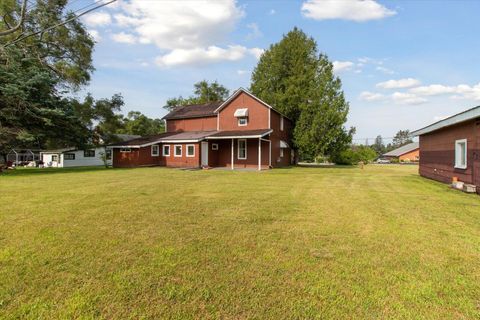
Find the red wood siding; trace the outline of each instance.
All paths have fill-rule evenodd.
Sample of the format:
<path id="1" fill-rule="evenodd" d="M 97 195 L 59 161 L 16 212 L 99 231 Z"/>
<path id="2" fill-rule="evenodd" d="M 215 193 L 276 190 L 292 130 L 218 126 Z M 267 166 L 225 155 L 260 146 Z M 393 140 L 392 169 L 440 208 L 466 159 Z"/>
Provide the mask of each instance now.
<path id="1" fill-rule="evenodd" d="M 170 146 L 170 156 L 163 156 L 163 143 L 161 146 L 161 155 L 162 161 L 161 165 L 164 165 L 168 167 L 180 167 L 193 168 L 200 167 L 200 143 L 184 143 L 172 144 L 164 144 Z M 187 149 L 187 145 L 195 145 L 195 152 L 194 157 L 186 157 Z M 177 145 L 182 145 L 182 157 L 175 157 L 175 153 L 174 146 Z"/>
<path id="2" fill-rule="evenodd" d="M 479 148 L 480 124 L 473 121 L 463 123 L 420 136 L 420 160 L 419 173 L 423 176 L 447 183 L 451 182 L 455 175 L 461 181 L 471 184 L 476 184 L 480 193 L 479 162 Z M 467 139 L 467 169 L 455 169 L 455 140 Z"/>
<path id="3" fill-rule="evenodd" d="M 167 132 L 195 131 L 209 131 L 217 129 L 217 117 L 194 118 L 190 119 L 167 120 Z"/>
<path id="4" fill-rule="evenodd" d="M 268 120 L 269 114 L 269 108 L 247 94 L 242 92 L 219 112 L 219 131 L 238 130 L 245 130 L 264 129 L 269 128 L 269 124 Z M 237 118 L 234 115 L 235 111 L 240 108 L 248 108 L 248 124 L 245 126 L 238 126 Z"/>
<path id="5" fill-rule="evenodd" d="M 120 152 L 120 149 L 113 149 L 113 161 L 112 165 L 115 167 L 128 167 L 149 166 L 162 165 L 161 153 L 160 149 L 160 155 L 155 157 L 151 156 L 151 146 L 141 148 L 132 148 L 130 152 Z"/>
<path id="6" fill-rule="evenodd" d="M 291 141 L 290 137 L 291 131 L 292 126 L 291 121 L 284 117 L 283 118 L 284 125 L 282 130 L 280 131 L 281 125 L 280 126 L 282 116 L 275 111 L 271 110 L 271 127 L 273 131 L 270 135 L 270 139 L 272 142 L 272 166 L 275 167 L 287 166 L 291 164 L 291 150 L 290 148 L 284 149 L 283 157 L 280 156 L 280 140 L 284 141 L 291 147 Z"/>
<path id="7" fill-rule="evenodd" d="M 231 139 L 224 140 L 209 141 L 209 147 L 210 151 L 209 156 L 209 166 L 216 167 L 224 167 L 231 168 Z M 258 168 L 258 139 L 247 139 L 247 159 L 238 159 L 238 140 L 234 140 L 234 168 L 238 169 L 241 168 Z M 263 140 L 261 146 L 262 150 L 261 169 L 269 169 L 269 143 Z M 211 150 L 211 143 L 218 143 L 218 151 Z"/>

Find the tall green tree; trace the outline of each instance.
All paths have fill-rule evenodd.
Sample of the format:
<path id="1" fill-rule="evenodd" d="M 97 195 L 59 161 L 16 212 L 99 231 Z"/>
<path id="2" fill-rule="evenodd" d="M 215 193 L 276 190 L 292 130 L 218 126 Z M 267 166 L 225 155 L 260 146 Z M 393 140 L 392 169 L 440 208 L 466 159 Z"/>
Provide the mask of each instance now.
<path id="1" fill-rule="evenodd" d="M 121 133 L 137 135 L 145 136 L 149 135 L 153 135 L 165 132 L 164 122 L 160 119 L 156 118 L 156 119 L 149 118 L 138 111 L 130 111 L 127 116 L 124 120 L 124 124 L 122 129 L 117 131 L 117 133 Z"/>
<path id="2" fill-rule="evenodd" d="M 378 135 L 375 139 L 375 141 L 371 148 L 376 151 L 378 155 L 385 153 L 385 147 L 382 136 L 380 135 Z"/>
<path id="3" fill-rule="evenodd" d="M 410 131 L 408 130 L 399 130 L 395 135 L 392 143 L 394 148 L 397 148 L 402 146 L 413 142 L 412 137 L 411 139 Z"/>
<path id="4" fill-rule="evenodd" d="M 194 84 L 194 94 L 188 98 L 184 98 L 181 96 L 174 98 L 168 99 L 164 108 L 170 111 L 176 107 L 191 104 L 199 104 L 216 101 L 221 101 L 226 99 L 229 95 L 229 91 L 227 88 L 215 81 L 211 83 L 205 80 L 203 80 Z"/>
<path id="5" fill-rule="evenodd" d="M 286 34 L 280 42 L 272 45 L 261 57 L 252 75 L 251 91 L 261 99 L 274 106 L 293 121 L 294 125 L 293 138 L 294 145 L 302 159 L 312 159 L 318 155 L 332 155 L 345 149 L 349 146 L 355 128 L 348 130 L 344 127 L 349 109 L 349 105 L 344 96 L 341 86 L 341 81 L 333 72 L 333 66 L 327 56 L 318 52 L 317 43 L 298 28 L 294 29 Z"/>
<path id="6" fill-rule="evenodd" d="M 0 37 L 0 154 L 14 146 L 43 147 L 50 144 L 71 145 L 81 145 L 88 140 L 88 128 L 81 125 L 81 119 L 77 118 L 72 100 L 64 98 L 65 94 L 73 91 L 88 83 L 93 69 L 91 54 L 95 43 L 79 20 L 73 20 L 61 26 L 12 44 L 10 43 L 23 35 L 42 30 L 71 18 L 74 14 L 65 10 L 67 0 L 37 0 L 34 7 L 23 15 L 21 4 L 14 0 L 0 2 L 0 30 L 14 30 Z M 16 29 L 11 26 L 21 25 Z"/>

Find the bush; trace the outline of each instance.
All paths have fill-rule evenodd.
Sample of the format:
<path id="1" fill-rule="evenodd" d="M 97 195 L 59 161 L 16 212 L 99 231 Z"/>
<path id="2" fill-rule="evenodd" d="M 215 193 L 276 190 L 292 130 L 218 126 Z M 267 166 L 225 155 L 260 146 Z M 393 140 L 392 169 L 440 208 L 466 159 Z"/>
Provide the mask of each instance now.
<path id="1" fill-rule="evenodd" d="M 350 148 L 341 152 L 337 155 L 331 158 L 336 164 L 349 165 L 355 165 L 361 162 L 366 164 L 373 161 L 377 156 L 376 152 L 371 148 L 367 146 L 354 146 Z"/>

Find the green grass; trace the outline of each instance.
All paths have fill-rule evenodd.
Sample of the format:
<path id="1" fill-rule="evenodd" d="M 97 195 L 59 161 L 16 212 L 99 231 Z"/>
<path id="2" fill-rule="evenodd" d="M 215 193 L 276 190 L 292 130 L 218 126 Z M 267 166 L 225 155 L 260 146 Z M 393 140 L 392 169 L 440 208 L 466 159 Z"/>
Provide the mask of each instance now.
<path id="1" fill-rule="evenodd" d="M 309 318 L 385 319 L 400 318 L 453 319 L 480 318 L 480 198 L 449 189 L 446 185 L 418 177 L 415 166 L 386 166 L 358 168 L 298 168 L 273 170 L 266 172 L 186 171 L 162 168 L 117 169 L 19 170 L 0 176 L 0 318 L 13 318 L 200 319 L 302 319 Z"/>

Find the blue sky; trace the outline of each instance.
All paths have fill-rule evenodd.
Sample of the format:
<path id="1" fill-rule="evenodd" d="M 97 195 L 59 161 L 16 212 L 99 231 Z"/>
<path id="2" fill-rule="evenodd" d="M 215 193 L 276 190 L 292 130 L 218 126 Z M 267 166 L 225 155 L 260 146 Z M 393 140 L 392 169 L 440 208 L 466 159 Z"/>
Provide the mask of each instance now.
<path id="1" fill-rule="evenodd" d="M 241 87 L 249 87 L 251 73 L 262 50 L 281 39 L 283 34 L 297 26 L 317 41 L 319 50 L 326 53 L 335 66 L 336 74 L 342 79 L 344 92 L 350 104 L 350 113 L 347 125 L 357 127 L 356 142 L 362 142 L 379 134 L 388 138 L 401 129 L 415 129 L 447 116 L 480 104 L 480 65 L 478 61 L 480 25 L 477 23 L 480 1 L 379 1 L 367 0 L 241 1 L 225 0 L 203 1 L 123 0 L 81 18 L 97 41 L 94 56 L 95 73 L 87 90 L 99 99 L 120 92 L 127 101 L 123 111 L 138 110 L 152 117 L 161 117 L 166 113 L 162 107 L 168 98 L 192 93 L 193 83 L 205 79 L 210 81 L 217 80 L 231 90 Z M 92 2 L 77 0 L 70 7 L 74 10 Z"/>

